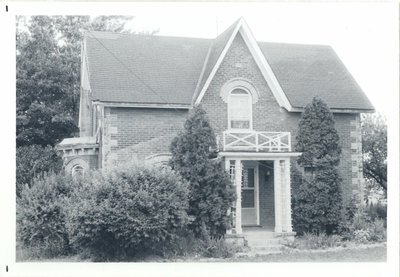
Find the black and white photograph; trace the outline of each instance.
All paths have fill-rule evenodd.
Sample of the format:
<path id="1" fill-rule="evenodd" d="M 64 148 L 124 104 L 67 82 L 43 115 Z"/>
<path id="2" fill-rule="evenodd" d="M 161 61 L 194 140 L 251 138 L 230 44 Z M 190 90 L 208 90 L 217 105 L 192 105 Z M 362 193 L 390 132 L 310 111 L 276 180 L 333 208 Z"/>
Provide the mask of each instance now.
<path id="1" fill-rule="evenodd" d="M 341 264 L 345 276 L 396 276 L 399 271 L 399 226 L 398 133 L 399 129 L 398 6 L 393 3 L 175 3 L 57 3 L 35 3 L 29 8 L 9 2 L 4 13 L 7 53 L 4 77 L 13 76 L 2 88 L 10 114 L 2 116 L 10 127 L 7 159 L 3 159 L 7 176 L 4 208 L 11 230 L 4 233 L 7 238 L 4 267 L 6 276 L 46 272 L 55 272 L 58 264 L 70 271 L 73 267 L 92 266 L 102 274 L 101 265 L 148 276 L 218 275 L 241 276 L 248 273 L 258 276 L 272 265 L 274 274 L 314 276 L 317 264 L 333 269 L 325 276 L 336 276 Z M 297 273 L 288 264 L 304 268 Z M 210 265 L 202 274 L 196 270 Z"/>

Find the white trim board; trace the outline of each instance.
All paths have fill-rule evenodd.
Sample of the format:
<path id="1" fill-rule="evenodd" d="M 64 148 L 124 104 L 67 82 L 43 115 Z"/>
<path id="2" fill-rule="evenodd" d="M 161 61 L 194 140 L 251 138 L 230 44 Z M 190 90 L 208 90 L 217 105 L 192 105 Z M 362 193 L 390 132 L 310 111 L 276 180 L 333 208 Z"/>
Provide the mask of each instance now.
<path id="1" fill-rule="evenodd" d="M 119 102 L 112 102 L 96 101 L 92 101 L 92 104 L 107 107 L 122 107 L 143 108 L 157 108 L 178 109 L 192 109 L 193 107 L 192 105 L 182 104 L 174 104 L 154 103 L 139 103 Z"/>
<path id="2" fill-rule="evenodd" d="M 284 159 L 292 157 L 297 157 L 301 155 L 303 153 L 299 152 L 247 152 L 219 152 L 219 155 L 227 158 L 231 160 L 239 159 L 240 160 L 267 160 Z"/>

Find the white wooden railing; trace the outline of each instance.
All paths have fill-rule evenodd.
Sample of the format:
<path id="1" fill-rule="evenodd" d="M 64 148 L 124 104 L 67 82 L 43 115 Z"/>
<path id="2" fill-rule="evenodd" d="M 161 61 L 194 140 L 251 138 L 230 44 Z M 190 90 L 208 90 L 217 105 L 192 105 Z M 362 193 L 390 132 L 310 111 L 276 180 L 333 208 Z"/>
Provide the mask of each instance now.
<path id="1" fill-rule="evenodd" d="M 238 131 L 228 130 L 223 132 L 222 137 L 222 145 L 223 151 L 235 151 L 278 152 L 291 152 L 291 137 L 290 132 L 271 132 L 245 131 Z"/>

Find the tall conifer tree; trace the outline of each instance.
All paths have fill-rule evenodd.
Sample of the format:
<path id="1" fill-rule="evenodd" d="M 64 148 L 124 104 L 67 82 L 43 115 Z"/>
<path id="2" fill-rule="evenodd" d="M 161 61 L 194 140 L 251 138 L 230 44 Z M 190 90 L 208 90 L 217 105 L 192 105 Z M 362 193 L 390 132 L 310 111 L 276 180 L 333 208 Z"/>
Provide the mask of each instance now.
<path id="1" fill-rule="evenodd" d="M 311 103 L 305 109 L 299 123 L 299 130 L 296 139 L 296 151 L 303 153 L 297 161 L 300 166 L 304 168 L 304 176 L 293 183 L 293 222 L 295 231 L 301 234 L 305 232 L 325 232 L 329 234 L 335 232 L 338 228 L 342 219 L 342 203 L 341 180 L 337 168 L 340 161 L 341 148 L 339 144 L 339 136 L 335 128 L 335 123 L 332 113 L 326 104 L 320 98 L 314 98 Z"/>
<path id="2" fill-rule="evenodd" d="M 230 223 L 227 215 L 227 211 L 234 199 L 234 195 L 228 174 L 225 172 L 222 160 L 216 157 L 212 149 L 216 149 L 216 140 L 214 132 L 206 116 L 206 112 L 200 107 L 195 107 L 184 125 L 184 131 L 175 138 L 172 142 L 170 148 L 172 155 L 170 162 L 171 167 L 180 173 L 190 184 L 189 210 L 188 214 L 193 217 L 191 228 L 197 236 L 204 236 L 219 237 L 223 236 Z"/>

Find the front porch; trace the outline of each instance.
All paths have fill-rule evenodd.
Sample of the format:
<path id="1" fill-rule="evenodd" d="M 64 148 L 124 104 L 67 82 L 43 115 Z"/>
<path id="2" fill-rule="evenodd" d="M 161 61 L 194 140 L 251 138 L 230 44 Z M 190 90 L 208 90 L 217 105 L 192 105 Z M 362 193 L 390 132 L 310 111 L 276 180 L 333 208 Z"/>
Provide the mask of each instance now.
<path id="1" fill-rule="evenodd" d="M 228 212 L 232 218 L 231 229 L 227 230 L 227 237 L 237 237 L 252 240 L 255 245 L 259 241 L 266 241 L 281 237 L 293 237 L 291 211 L 290 168 L 290 160 L 302 153 L 291 152 L 290 132 L 264 132 L 248 131 L 234 132 L 229 130 L 222 133 L 222 151 L 218 153 L 225 159 L 225 168 L 229 173 L 236 192 L 236 200 Z"/>

